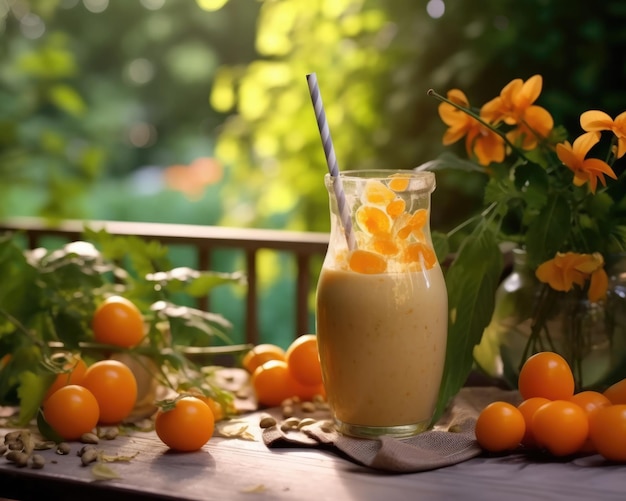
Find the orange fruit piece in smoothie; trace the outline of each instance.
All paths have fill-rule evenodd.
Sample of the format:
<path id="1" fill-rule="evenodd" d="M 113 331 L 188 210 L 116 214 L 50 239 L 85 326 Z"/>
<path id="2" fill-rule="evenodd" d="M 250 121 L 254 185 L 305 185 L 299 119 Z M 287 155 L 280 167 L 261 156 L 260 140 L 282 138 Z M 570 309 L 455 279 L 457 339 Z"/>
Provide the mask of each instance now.
<path id="1" fill-rule="evenodd" d="M 390 220 L 386 213 L 382 210 L 376 207 L 365 205 L 363 205 L 356 210 L 356 218 L 361 228 L 368 233 L 374 235 L 381 233 L 389 233 L 391 225 Z"/>
<path id="2" fill-rule="evenodd" d="M 369 180 L 364 187 L 364 201 L 371 204 L 381 205 L 385 205 L 395 198 L 396 194 L 381 182 L 376 180 Z"/>
<path id="3" fill-rule="evenodd" d="M 389 256 L 397 254 L 399 251 L 399 247 L 389 235 L 380 235 L 372 238 L 371 243 L 371 248 L 376 252 L 380 254 Z"/>
<path id="4" fill-rule="evenodd" d="M 427 245 L 421 242 L 416 242 L 407 246 L 403 253 L 402 261 L 407 262 L 423 263 L 427 269 L 431 269 L 436 263 L 437 259 L 435 252 Z"/>
<path id="5" fill-rule="evenodd" d="M 351 270 L 359 273 L 372 274 L 383 273 L 387 267 L 387 262 L 381 255 L 368 251 L 358 249 L 352 252 L 349 259 L 349 266 Z"/>
<path id="6" fill-rule="evenodd" d="M 400 198 L 397 198 L 388 203 L 386 207 L 387 214 L 393 218 L 396 218 L 402 214 L 405 210 L 406 204 L 404 200 Z"/>
<path id="7" fill-rule="evenodd" d="M 402 174 L 398 174 L 391 176 L 389 183 L 389 188 L 397 192 L 405 191 L 408 187 L 409 183 L 409 178 Z"/>

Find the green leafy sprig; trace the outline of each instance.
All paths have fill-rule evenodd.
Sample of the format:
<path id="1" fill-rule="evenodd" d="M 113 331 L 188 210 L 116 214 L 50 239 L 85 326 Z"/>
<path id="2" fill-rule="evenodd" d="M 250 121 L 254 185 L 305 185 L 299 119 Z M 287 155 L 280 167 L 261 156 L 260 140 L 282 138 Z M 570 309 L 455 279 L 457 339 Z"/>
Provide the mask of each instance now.
<path id="1" fill-rule="evenodd" d="M 194 299 L 207 295 L 217 286 L 243 284 L 246 278 L 240 273 L 223 273 L 172 267 L 168 257 L 168 249 L 156 242 L 133 237 L 112 236 L 104 231 L 93 231 L 87 228 L 84 233 L 84 240 L 69 243 L 59 248 L 25 250 L 21 234 L 7 234 L 0 236 L 0 330 L 0 404 L 19 405 L 20 409 L 16 425 L 25 425 L 36 416 L 46 391 L 58 373 L 64 370 L 58 359 L 59 352 L 76 352 L 89 361 L 105 358 L 114 352 L 125 352 L 138 361 L 149 360 L 154 377 L 161 383 L 175 388 L 180 385 L 194 388 L 230 408 L 232 396 L 217 384 L 213 373 L 208 372 L 186 355 L 187 347 L 201 347 L 209 357 L 217 342 L 233 352 L 243 351 L 247 346 L 234 346 L 230 337 L 232 324 L 221 315 L 190 306 Z M 134 302 L 141 310 L 149 328 L 145 343 L 128 349 L 94 343 L 91 319 L 99 303 L 110 294 L 120 294 Z"/>

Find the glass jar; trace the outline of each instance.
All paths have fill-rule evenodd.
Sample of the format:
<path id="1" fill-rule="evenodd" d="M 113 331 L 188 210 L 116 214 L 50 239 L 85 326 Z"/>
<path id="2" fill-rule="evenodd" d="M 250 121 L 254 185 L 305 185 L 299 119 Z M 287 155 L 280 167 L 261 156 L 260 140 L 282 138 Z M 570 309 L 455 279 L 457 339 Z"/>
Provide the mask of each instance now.
<path id="1" fill-rule="evenodd" d="M 447 338 L 447 294 L 443 275 L 432 246 L 429 226 L 431 193 L 435 186 L 435 174 L 428 172 L 398 171 L 353 171 L 340 174 L 339 179 L 326 175 L 331 214 L 331 233 L 317 288 L 316 317 L 319 352 L 327 398 L 339 432 L 349 435 L 367 437 L 386 435 L 399 437 L 413 435 L 427 429 L 434 412 L 443 373 Z"/>
<path id="2" fill-rule="evenodd" d="M 523 250 L 515 249 L 513 253 L 514 259 L 512 272 L 500 285 L 496 292 L 495 307 L 491 322 L 485 330 L 481 342 L 474 350 L 476 364 L 489 375 L 502 378 L 510 387 L 516 388 L 520 368 L 524 361 L 535 352 L 549 350 L 561 354 L 569 363 L 574 374 L 577 392 L 584 389 L 604 390 L 610 384 L 626 377 L 626 254 L 607 256 L 605 265 L 609 280 L 606 300 L 597 302 L 590 302 L 582 289 L 575 286 L 570 292 L 558 292 L 537 280 L 532 269 L 526 265 L 526 256 Z M 532 326 L 539 322 L 535 337 L 531 336 Z"/>

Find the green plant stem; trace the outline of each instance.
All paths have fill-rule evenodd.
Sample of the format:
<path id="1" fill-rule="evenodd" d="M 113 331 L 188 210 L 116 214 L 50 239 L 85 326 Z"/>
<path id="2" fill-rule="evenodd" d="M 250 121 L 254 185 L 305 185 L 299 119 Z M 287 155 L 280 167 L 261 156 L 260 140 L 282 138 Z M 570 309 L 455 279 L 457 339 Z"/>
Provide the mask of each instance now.
<path id="1" fill-rule="evenodd" d="M 477 220 L 485 218 L 497 206 L 497 202 L 493 202 L 484 210 L 480 213 L 474 216 L 469 218 L 448 232 L 447 235 L 448 238 L 472 223 Z"/>
<path id="2" fill-rule="evenodd" d="M 45 343 L 35 335 L 15 317 L 0 307 L 0 314 L 4 316 L 10 322 L 19 330 L 25 334 L 30 340 L 34 344 L 40 348 L 45 349 L 47 344 Z"/>
<path id="3" fill-rule="evenodd" d="M 555 347 L 550 335 L 549 330 L 546 325 L 550 310 L 558 292 L 554 290 L 546 284 L 542 287 L 535 311 L 532 318 L 530 335 L 526 344 L 520 361 L 519 370 L 530 355 L 537 352 L 539 346 L 539 350 L 544 349 L 542 342 L 542 332 L 545 332 L 545 336 L 548 346 L 551 351 L 556 351 Z"/>

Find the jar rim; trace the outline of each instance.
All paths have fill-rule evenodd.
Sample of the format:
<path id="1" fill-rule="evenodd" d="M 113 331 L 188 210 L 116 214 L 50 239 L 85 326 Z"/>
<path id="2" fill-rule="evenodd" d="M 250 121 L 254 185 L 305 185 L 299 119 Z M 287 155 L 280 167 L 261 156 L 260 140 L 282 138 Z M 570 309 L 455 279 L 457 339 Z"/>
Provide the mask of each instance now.
<path id="1" fill-rule="evenodd" d="M 409 179 L 411 184 L 409 190 L 414 191 L 425 191 L 430 193 L 434 191 L 436 186 L 436 180 L 434 172 L 425 170 L 420 171 L 407 169 L 364 169 L 360 170 L 354 170 L 340 171 L 339 178 L 344 185 L 349 184 L 357 186 L 369 180 L 389 180 L 396 176 Z M 327 172 L 324 177 L 326 186 L 329 187 L 333 185 L 336 178 Z"/>

